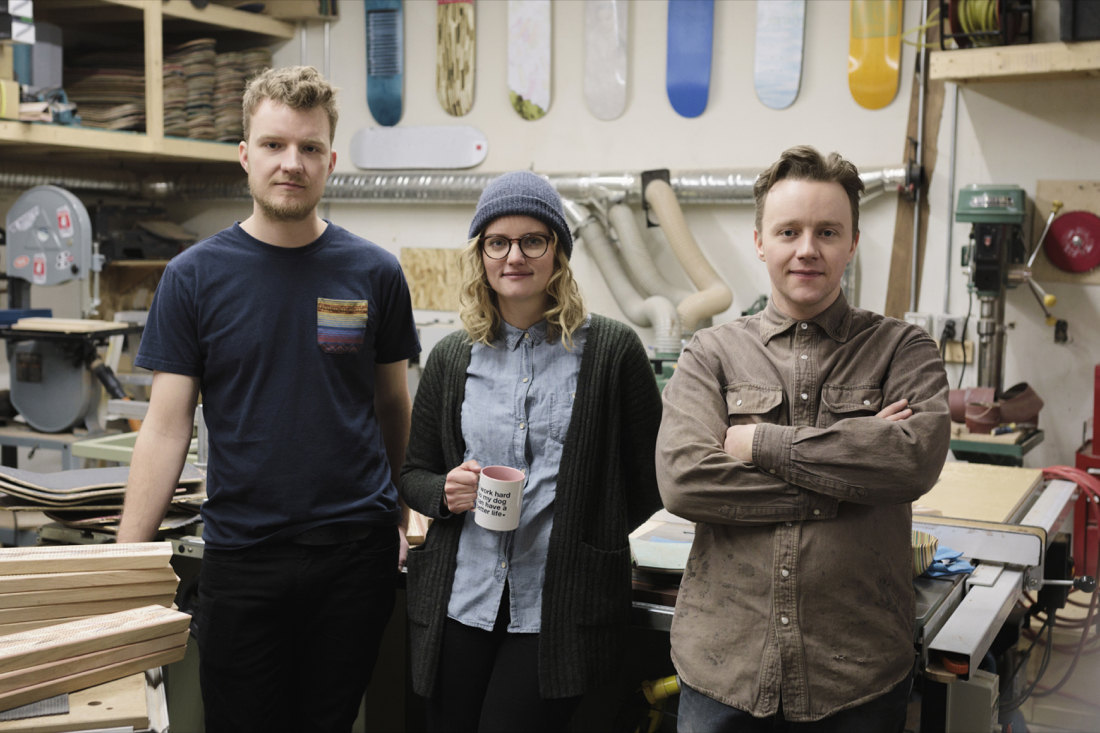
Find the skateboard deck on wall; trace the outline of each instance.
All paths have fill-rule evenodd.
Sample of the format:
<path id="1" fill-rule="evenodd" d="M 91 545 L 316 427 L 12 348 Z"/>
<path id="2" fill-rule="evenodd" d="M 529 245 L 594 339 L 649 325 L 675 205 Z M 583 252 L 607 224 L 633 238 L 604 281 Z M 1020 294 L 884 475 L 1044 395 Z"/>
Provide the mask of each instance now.
<path id="1" fill-rule="evenodd" d="M 626 107 L 627 87 L 627 53 L 629 10 L 629 0 L 586 0 L 585 21 L 584 96 L 589 111 L 599 120 L 613 120 L 622 115 Z"/>
<path id="2" fill-rule="evenodd" d="M 437 0 L 437 72 L 436 76 L 437 96 L 443 109 L 450 115 L 463 116 L 469 112 L 473 103 L 475 75 L 475 21 L 473 0 Z"/>
<path id="3" fill-rule="evenodd" d="M 666 82 L 667 95 L 674 110 L 683 117 L 691 118 L 698 117 L 705 109 L 708 101 L 713 39 L 713 20 L 714 0 L 669 0 L 668 7 Z"/>
<path id="4" fill-rule="evenodd" d="M 366 0 L 365 13 L 366 25 L 367 81 L 367 101 L 371 114 L 380 125 L 391 126 L 397 124 L 402 114 L 403 70 L 403 17 L 402 0 Z"/>
<path id="5" fill-rule="evenodd" d="M 888 105 L 895 97 L 899 86 L 899 78 L 903 1 L 899 0 L 850 0 L 850 37 L 848 70 L 849 86 L 852 96 L 859 105 L 868 109 L 880 109 Z"/>
<path id="6" fill-rule="evenodd" d="M 488 146 L 486 136 L 474 127 L 462 125 L 443 125 L 439 126 L 407 126 L 362 128 L 353 135 L 350 146 L 350 153 L 353 164 L 360 169 L 457 169 L 476 166 L 486 158 Z"/>
<path id="7" fill-rule="evenodd" d="M 538 120 L 549 110 L 551 95 L 551 0 L 508 0 L 508 80 L 509 96 L 512 106 L 521 117 L 528 120 Z"/>
<path id="8" fill-rule="evenodd" d="M 806 0 L 756 0 L 756 31 L 754 61 L 754 85 L 757 97 L 766 106 L 773 109 L 785 109 L 795 101 L 799 92 L 802 67 Z"/>

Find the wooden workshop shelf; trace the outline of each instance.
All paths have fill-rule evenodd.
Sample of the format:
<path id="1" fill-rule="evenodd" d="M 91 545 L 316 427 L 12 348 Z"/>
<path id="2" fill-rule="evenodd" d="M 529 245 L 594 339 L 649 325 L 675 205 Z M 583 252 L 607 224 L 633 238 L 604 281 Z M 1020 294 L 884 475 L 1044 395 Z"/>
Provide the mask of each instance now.
<path id="1" fill-rule="evenodd" d="M 145 62 L 145 102 L 146 128 L 145 132 L 113 131 L 80 127 L 4 120 L 0 122 L 0 158 L 46 157 L 77 162 L 98 163 L 106 156 L 112 160 L 132 161 L 137 160 L 224 163 L 237 164 L 237 144 L 170 137 L 164 134 L 164 94 L 163 79 L 165 34 L 211 34 L 262 43 L 276 43 L 294 37 L 295 25 L 280 20 L 211 3 L 200 9 L 187 0 L 50 0 L 34 6 L 36 18 L 67 28 L 102 28 L 111 32 L 142 39 Z"/>
<path id="2" fill-rule="evenodd" d="M 1014 81 L 1093 78 L 1100 77 L 1100 41 L 1069 43 L 1057 42 L 976 48 L 931 52 L 929 60 L 929 79 L 965 84 L 995 81 Z"/>

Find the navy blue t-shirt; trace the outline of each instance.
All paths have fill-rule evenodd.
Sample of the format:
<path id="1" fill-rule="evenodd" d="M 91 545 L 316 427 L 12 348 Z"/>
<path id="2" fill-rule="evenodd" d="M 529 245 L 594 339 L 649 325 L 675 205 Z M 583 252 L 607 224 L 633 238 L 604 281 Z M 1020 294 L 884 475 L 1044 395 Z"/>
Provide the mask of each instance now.
<path id="1" fill-rule="evenodd" d="M 237 224 L 191 247 L 170 262 L 157 289 L 135 364 L 144 368 L 198 377 L 209 435 L 208 498 L 202 509 L 205 542 L 213 548 L 232 549 L 292 536 L 323 524 L 394 525 L 401 516 L 380 429 L 374 415 L 375 363 L 390 363 L 415 356 L 419 351 L 408 286 L 394 255 L 330 222 L 317 241 L 300 248 L 278 248 L 251 237 Z"/>

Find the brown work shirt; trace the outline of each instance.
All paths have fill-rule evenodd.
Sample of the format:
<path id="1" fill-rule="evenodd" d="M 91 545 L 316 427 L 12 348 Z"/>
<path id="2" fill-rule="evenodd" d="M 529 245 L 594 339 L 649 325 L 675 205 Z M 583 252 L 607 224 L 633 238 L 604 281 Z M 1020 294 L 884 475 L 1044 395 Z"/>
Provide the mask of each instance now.
<path id="1" fill-rule="evenodd" d="M 922 329 L 851 306 L 842 297 L 809 322 L 786 317 L 769 304 L 763 312 L 695 333 L 663 394 L 664 412 L 656 452 L 658 482 L 665 506 L 675 514 L 696 522 L 696 533 L 679 592 L 671 633 L 673 662 L 684 683 L 719 701 L 762 718 L 781 710 L 790 721 L 814 721 L 882 695 L 907 676 L 914 662 L 914 601 L 911 542 L 911 503 L 934 485 L 946 457 L 950 433 L 947 379 L 936 344 Z M 756 423 L 751 464 L 733 458 L 722 449 L 728 425 Z M 915 414 L 904 421 L 888 421 L 874 416 L 881 408 L 904 397 Z"/>

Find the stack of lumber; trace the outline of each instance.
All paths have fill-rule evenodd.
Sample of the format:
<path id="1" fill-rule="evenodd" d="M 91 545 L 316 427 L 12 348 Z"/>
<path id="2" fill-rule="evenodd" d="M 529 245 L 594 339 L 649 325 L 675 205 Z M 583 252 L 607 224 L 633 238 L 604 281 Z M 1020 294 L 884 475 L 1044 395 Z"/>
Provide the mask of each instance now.
<path id="1" fill-rule="evenodd" d="M 153 543 L 76 545 L 0 548 L 0 646 L 7 647 L 8 635 L 82 618 L 153 605 L 171 607 L 179 580 L 170 565 L 172 550 L 169 542 Z"/>
<path id="2" fill-rule="evenodd" d="M 129 466 L 82 469 L 42 473 L 0 466 L 0 509 L 12 511 L 41 511 L 55 521 L 81 529 L 115 531 L 120 517 L 129 471 Z M 191 464 L 186 464 L 164 526 L 178 527 L 198 521 L 200 508 L 205 497 L 202 472 Z"/>
<path id="3" fill-rule="evenodd" d="M 78 620 L 5 636 L 0 644 L 0 710 L 5 710 L 61 694 L 83 689 L 182 659 L 186 649 L 190 616 L 161 606 L 153 605 Z"/>

